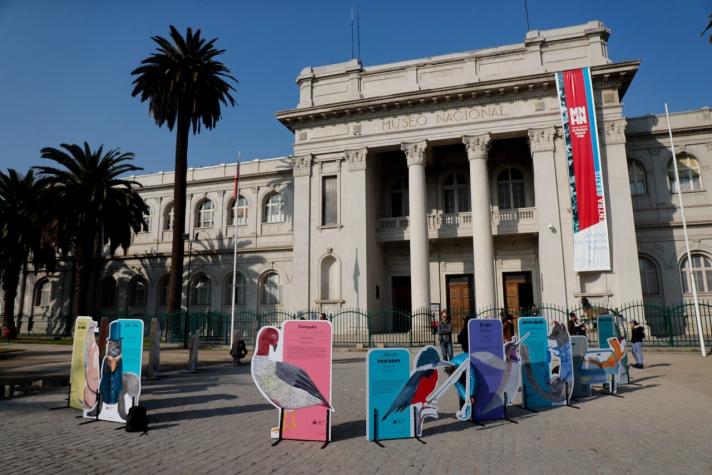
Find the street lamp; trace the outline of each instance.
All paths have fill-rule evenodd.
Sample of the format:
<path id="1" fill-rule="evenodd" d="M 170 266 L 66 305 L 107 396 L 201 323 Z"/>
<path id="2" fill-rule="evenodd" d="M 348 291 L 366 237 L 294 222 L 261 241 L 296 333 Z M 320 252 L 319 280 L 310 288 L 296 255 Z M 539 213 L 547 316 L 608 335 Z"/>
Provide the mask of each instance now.
<path id="1" fill-rule="evenodd" d="M 198 240 L 199 232 L 195 232 L 192 240 L 187 232 L 183 234 L 183 239 L 189 242 L 188 258 L 187 271 L 188 269 L 187 282 L 186 307 L 186 312 L 184 318 L 184 348 L 188 349 L 188 343 L 189 331 L 188 327 L 189 319 L 190 297 L 191 289 L 190 285 L 191 283 L 191 271 L 192 245 L 194 240 Z"/>

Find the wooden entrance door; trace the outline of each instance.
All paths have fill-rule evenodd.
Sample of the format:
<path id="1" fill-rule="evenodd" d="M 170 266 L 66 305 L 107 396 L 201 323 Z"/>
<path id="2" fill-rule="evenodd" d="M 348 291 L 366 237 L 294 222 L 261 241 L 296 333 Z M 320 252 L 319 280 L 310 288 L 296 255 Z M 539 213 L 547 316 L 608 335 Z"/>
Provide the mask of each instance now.
<path id="1" fill-rule="evenodd" d="M 506 307 L 509 313 L 516 316 L 520 314 L 522 309 L 529 309 L 533 304 L 533 292 L 531 272 L 517 272 L 515 273 L 503 273 L 503 278 L 504 298 Z"/>
<path id="2" fill-rule="evenodd" d="M 465 316 L 473 312 L 474 304 L 474 298 L 473 279 L 472 274 L 465 274 L 463 275 L 452 275 L 446 276 L 447 290 L 447 309 L 452 321 L 454 331 L 458 331 L 463 328 Z"/>

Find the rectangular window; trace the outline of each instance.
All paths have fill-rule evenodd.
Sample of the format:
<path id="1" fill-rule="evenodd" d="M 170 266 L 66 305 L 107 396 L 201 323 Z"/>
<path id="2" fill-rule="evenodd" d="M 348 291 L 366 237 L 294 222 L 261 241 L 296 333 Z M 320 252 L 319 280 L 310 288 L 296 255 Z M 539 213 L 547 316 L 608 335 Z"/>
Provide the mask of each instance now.
<path id="1" fill-rule="evenodd" d="M 322 225 L 333 225 L 338 224 L 337 211 L 338 208 L 337 203 L 337 176 L 328 176 L 322 178 Z"/>

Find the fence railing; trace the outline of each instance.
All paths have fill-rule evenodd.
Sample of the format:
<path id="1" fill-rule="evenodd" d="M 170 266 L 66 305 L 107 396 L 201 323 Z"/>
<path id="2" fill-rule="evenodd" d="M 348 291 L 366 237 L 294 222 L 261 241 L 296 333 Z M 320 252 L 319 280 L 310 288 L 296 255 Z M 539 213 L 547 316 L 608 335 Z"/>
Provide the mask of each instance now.
<path id="1" fill-rule="evenodd" d="M 636 320 L 646 325 L 646 346 L 697 346 L 699 339 L 693 303 L 685 302 L 669 307 L 636 301 L 614 309 L 592 302 L 590 306 L 569 308 L 557 305 L 543 304 L 537 308 L 521 309 L 513 313 L 514 318 L 530 315 L 539 315 L 550 321 L 567 322 L 569 313 L 573 312 L 585 326 L 592 345 L 598 344 L 596 317 L 601 314 L 612 314 L 620 317 L 626 332 L 631 321 Z M 431 326 L 434 317 L 426 310 L 412 312 L 398 309 L 386 309 L 370 312 L 360 309 L 343 309 L 326 316 L 333 323 L 334 346 L 421 346 L 437 341 Z M 187 334 L 196 332 L 203 344 L 226 345 L 230 342 L 231 317 L 229 313 L 210 312 L 194 313 L 179 312 L 171 314 L 123 314 L 97 315 L 96 319 L 140 318 L 144 321 L 145 335 L 149 335 L 151 318 L 156 318 L 159 322 L 164 343 L 184 343 Z M 236 311 L 234 326 L 248 343 L 253 342 L 260 328 L 267 325 L 280 326 L 284 321 L 292 319 L 316 320 L 320 318 L 320 311 L 311 309 L 295 311 L 276 309 L 261 312 L 254 309 L 241 309 Z M 59 338 L 71 335 L 72 318 L 58 315 L 29 318 L 23 315 L 16 320 L 20 336 Z M 469 318 L 502 318 L 508 311 L 500 307 L 491 307 L 475 312 L 450 310 L 454 340 Z M 702 334 L 707 344 L 712 346 L 712 302 L 704 301 L 699 304 L 702 323 Z"/>

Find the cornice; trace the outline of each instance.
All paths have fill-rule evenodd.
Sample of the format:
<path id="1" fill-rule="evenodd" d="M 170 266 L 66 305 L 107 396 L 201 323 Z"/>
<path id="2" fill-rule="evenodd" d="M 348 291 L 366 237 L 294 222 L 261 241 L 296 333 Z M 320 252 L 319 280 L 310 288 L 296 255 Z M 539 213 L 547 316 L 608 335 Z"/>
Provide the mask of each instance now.
<path id="1" fill-rule="evenodd" d="M 484 81 L 463 85 L 396 94 L 392 95 L 282 111 L 275 113 L 277 119 L 293 132 L 306 128 L 382 118 L 396 114 L 414 114 L 451 108 L 479 106 L 504 102 L 557 96 L 554 72 L 548 72 L 502 80 Z M 631 61 L 591 67 L 595 90 L 614 88 L 618 89 L 621 99 L 638 69 L 640 61 Z"/>

